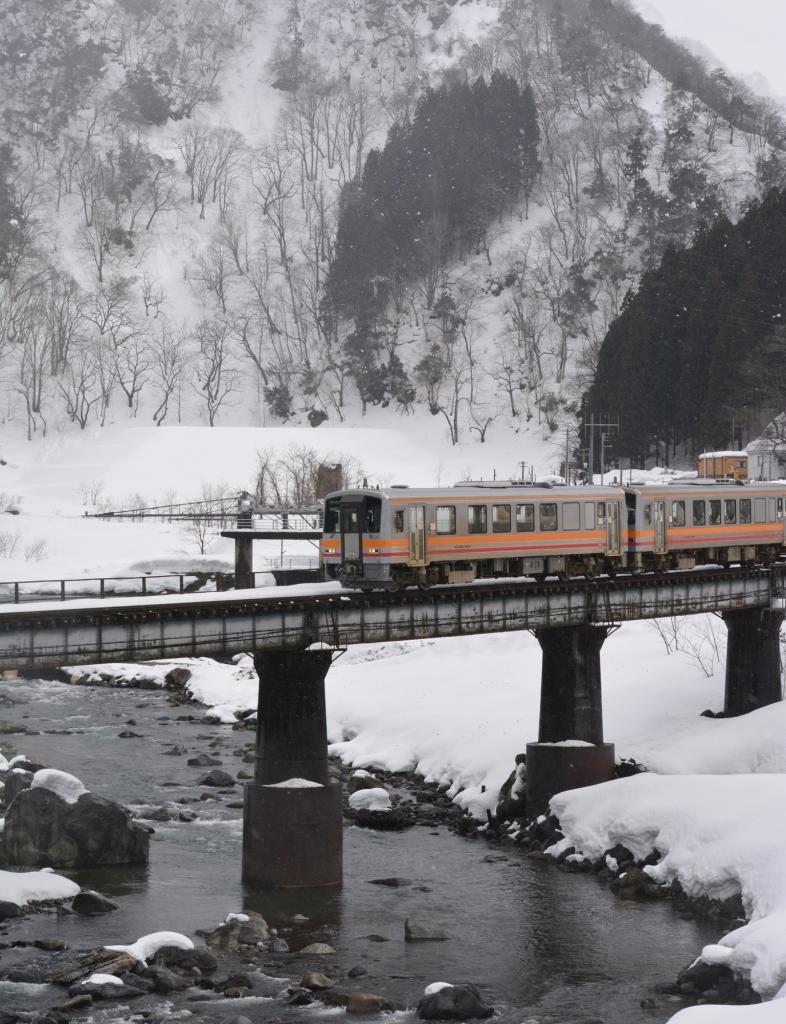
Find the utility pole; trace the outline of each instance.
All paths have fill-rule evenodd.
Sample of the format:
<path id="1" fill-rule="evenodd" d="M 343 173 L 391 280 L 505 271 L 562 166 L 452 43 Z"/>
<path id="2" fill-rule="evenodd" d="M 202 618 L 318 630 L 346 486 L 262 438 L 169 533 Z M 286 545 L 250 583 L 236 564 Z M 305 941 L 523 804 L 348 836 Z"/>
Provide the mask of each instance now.
<path id="1" fill-rule="evenodd" d="M 584 430 L 589 433 L 588 443 L 589 457 L 589 479 L 590 485 L 594 482 L 596 439 L 596 431 L 599 435 L 601 462 L 601 475 L 605 469 L 605 452 L 610 434 L 619 432 L 619 418 L 614 419 L 602 416 L 596 420 L 594 412 L 590 414 L 589 422 L 584 422 Z"/>
<path id="2" fill-rule="evenodd" d="M 570 444 L 569 446 L 570 431 L 567 427 L 565 433 L 566 434 L 565 441 L 565 459 L 564 464 L 566 485 L 570 485 Z"/>

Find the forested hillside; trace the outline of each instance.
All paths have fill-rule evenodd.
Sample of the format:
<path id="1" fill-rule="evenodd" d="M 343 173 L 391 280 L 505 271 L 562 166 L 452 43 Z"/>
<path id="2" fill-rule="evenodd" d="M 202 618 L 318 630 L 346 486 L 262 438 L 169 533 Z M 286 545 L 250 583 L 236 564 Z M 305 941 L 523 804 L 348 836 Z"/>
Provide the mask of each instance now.
<path id="1" fill-rule="evenodd" d="M 4 99 L 0 149 L 0 422 L 35 436 L 113 422 L 248 424 L 355 422 L 375 406 L 385 415 L 436 415 L 453 443 L 510 426 L 547 434 L 575 416 L 608 329 L 621 312 L 624 295 L 671 245 L 682 246 L 719 214 L 735 222 L 751 199 L 784 182 L 783 123 L 772 103 L 754 97 L 720 69 L 708 68 L 633 12 L 623 0 L 215 0 L 26 0 L 0 10 L 0 86 Z"/>
<path id="2" fill-rule="evenodd" d="M 736 226 L 723 217 L 713 227 L 701 233 L 695 244 L 684 250 L 668 250 L 660 266 L 647 274 L 610 330 L 600 351 L 597 376 L 587 400 L 587 409 L 620 417 L 620 432 L 614 443 L 619 454 L 639 464 L 648 457 L 667 461 L 676 454 L 693 454 L 705 448 L 745 443 L 786 406 L 786 192 L 774 190 L 760 203 L 755 203 Z"/>

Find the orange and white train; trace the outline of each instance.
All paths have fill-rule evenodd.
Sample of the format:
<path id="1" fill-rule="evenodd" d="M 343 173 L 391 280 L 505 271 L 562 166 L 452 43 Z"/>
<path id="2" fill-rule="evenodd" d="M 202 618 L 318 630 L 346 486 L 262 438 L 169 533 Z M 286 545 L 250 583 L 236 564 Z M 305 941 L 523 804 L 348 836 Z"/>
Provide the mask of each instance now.
<path id="1" fill-rule="evenodd" d="M 396 488 L 346 490 L 326 496 L 320 555 L 323 577 L 366 587 L 428 586 L 497 577 L 591 576 L 626 571 L 665 571 L 707 564 L 768 564 L 780 556 L 786 543 L 786 484 L 772 483 L 739 484 L 724 481 L 693 480 L 670 484 L 590 487 L 534 485 L 500 482 L 462 485 L 437 489 Z"/>

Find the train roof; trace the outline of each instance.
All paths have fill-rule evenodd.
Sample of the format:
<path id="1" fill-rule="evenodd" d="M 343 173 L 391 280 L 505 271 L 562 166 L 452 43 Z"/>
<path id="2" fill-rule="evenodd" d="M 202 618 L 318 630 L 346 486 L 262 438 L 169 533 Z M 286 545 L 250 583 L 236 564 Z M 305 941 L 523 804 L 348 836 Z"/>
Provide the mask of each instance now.
<path id="1" fill-rule="evenodd" d="M 559 500 L 569 499 L 600 500 L 622 497 L 622 488 L 618 486 L 579 486 L 526 484 L 506 481 L 470 485 L 459 485 L 451 487 L 417 488 L 402 485 L 376 489 L 365 488 L 349 489 L 328 494 L 326 500 L 339 495 L 375 496 L 394 501 L 407 502 L 429 499 L 444 499 L 447 504 L 452 500 L 475 499 L 484 502 L 532 498 Z"/>

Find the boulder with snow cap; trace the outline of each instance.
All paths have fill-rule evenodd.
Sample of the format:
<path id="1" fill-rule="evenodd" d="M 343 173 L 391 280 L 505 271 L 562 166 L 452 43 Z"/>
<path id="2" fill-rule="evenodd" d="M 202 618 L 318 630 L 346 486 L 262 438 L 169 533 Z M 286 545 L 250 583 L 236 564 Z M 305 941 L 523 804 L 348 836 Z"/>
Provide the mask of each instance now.
<path id="1" fill-rule="evenodd" d="M 250 911 L 245 914 L 230 914 L 225 921 L 210 932 L 201 931 L 197 933 L 203 936 L 207 945 L 211 948 L 221 952 L 227 952 L 236 949 L 241 946 L 254 946 L 259 942 L 266 943 L 270 938 L 270 933 L 266 921 L 260 914 Z"/>
<path id="2" fill-rule="evenodd" d="M 456 985 L 441 983 L 427 988 L 417 1007 L 417 1016 L 424 1020 L 457 1020 L 484 1019 L 494 1015 L 494 1009 L 483 1002 L 476 987 L 470 984 Z"/>
<path id="3" fill-rule="evenodd" d="M 350 777 L 347 783 L 347 790 L 351 795 L 361 790 L 383 789 L 383 783 L 377 778 L 366 770 L 357 769 Z"/>
<path id="4" fill-rule="evenodd" d="M 120 864 L 147 864 L 149 848 L 149 830 L 133 820 L 129 812 L 119 804 L 86 791 L 83 785 L 72 776 L 50 770 L 36 772 L 31 787 L 18 794 L 6 811 L 3 850 L 6 862 L 16 865 L 63 867 L 89 867 Z"/>
<path id="5" fill-rule="evenodd" d="M 115 999 L 128 999 L 138 997 L 146 994 L 146 989 L 142 986 L 126 984 L 119 978 L 111 974 L 95 973 L 70 987 L 69 993 L 72 998 L 82 995 L 89 995 L 94 999 L 102 1000 Z"/>
<path id="6" fill-rule="evenodd" d="M 635 865 L 629 865 L 610 884 L 610 888 L 622 898 L 627 899 L 644 899 L 648 900 L 665 898 L 666 892 L 645 872 Z"/>

